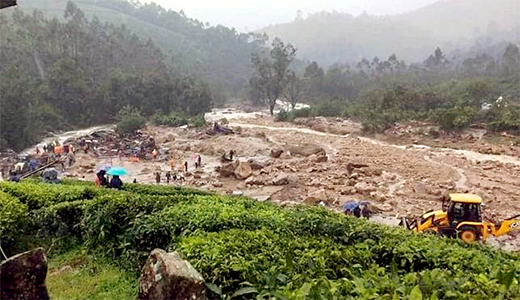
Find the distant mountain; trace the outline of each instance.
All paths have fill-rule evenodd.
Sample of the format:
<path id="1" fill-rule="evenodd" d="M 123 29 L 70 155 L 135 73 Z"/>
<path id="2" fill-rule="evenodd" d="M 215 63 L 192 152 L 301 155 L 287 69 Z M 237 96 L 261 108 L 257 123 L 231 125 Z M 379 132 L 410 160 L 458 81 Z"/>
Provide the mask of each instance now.
<path id="1" fill-rule="evenodd" d="M 221 26 L 212 27 L 202 22 L 188 17 L 184 13 L 165 9 L 153 3 L 149 4 L 141 4 L 137 1 L 115 0 L 73 0 L 91 21 L 96 16 L 102 23 L 109 22 L 117 26 L 123 25 L 141 38 L 150 39 L 168 55 L 167 60 L 179 70 L 204 78 L 213 85 L 230 92 L 235 92 L 244 87 L 251 74 L 251 54 L 259 49 L 263 43 L 261 39 L 250 34 L 241 34 L 232 29 Z M 31 12 L 35 9 L 42 11 L 44 15 L 63 19 L 63 14 L 68 0 L 19 0 L 18 8 L 26 12 Z"/>
<path id="2" fill-rule="evenodd" d="M 350 14 L 321 12 L 311 15 L 305 19 L 296 20 L 290 23 L 274 25 L 258 31 L 291 43 L 297 48 L 300 58 L 315 60 L 325 65 L 341 62 L 356 62 L 364 58 L 370 59 L 376 56 L 386 58 L 394 53 L 401 59 L 411 62 L 422 61 L 432 53 L 436 47 L 441 47 L 445 54 L 455 50 L 465 50 L 474 45 L 477 40 L 484 40 L 488 43 L 498 43 L 504 40 L 520 42 L 520 0 L 443 0 L 406 14 L 380 17 L 365 15 L 355 17 Z"/>

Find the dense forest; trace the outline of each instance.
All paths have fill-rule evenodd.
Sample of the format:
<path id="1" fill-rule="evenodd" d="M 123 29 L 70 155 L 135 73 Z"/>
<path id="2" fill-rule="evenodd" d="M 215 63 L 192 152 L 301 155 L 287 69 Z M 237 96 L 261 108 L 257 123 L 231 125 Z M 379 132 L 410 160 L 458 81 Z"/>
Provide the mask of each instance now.
<path id="1" fill-rule="evenodd" d="M 166 55 L 150 40 L 143 40 L 123 26 L 102 23 L 96 17 L 89 21 L 85 15 L 73 2 L 69 2 L 64 13 L 65 23 L 55 19 L 46 19 L 41 12 L 26 14 L 19 10 L 13 10 L 10 15 L 0 14 L 0 26 L 2 30 L 0 37 L 0 116 L 0 146 L 20 150 L 34 142 L 43 133 L 55 130 L 113 122 L 118 111 L 127 106 L 138 108 L 145 117 L 160 112 L 166 114 L 174 111 L 189 115 L 195 115 L 208 111 L 215 95 L 204 81 L 175 69 L 166 60 Z"/>
<path id="2" fill-rule="evenodd" d="M 122 118 L 121 110 L 146 117 L 154 116 L 158 124 L 177 124 L 180 117 L 194 116 L 209 110 L 213 104 L 220 105 L 233 96 L 260 105 L 267 101 L 272 112 L 276 98 L 312 104 L 313 109 L 282 115 L 280 119 L 290 119 L 300 115 L 345 116 L 360 118 L 368 131 L 382 131 L 398 121 L 414 119 L 436 122 L 445 130 L 463 129 L 475 122 L 487 123 L 492 130 L 520 130 L 520 58 L 518 38 L 498 35 L 492 40 L 479 40 L 462 50 L 446 52 L 435 46 L 422 51 L 420 61 L 403 59 L 408 56 L 397 51 L 386 58 L 359 59 L 354 63 L 337 62 L 331 65 L 317 61 L 306 63 L 300 59 L 306 52 L 286 40 L 275 39 L 267 46 L 268 36 L 238 33 L 234 30 L 220 26 L 214 27 L 157 5 L 119 0 L 74 2 L 38 0 L 27 6 L 21 1 L 20 9 L 3 10 L 0 14 L 1 33 L 0 38 L 0 148 L 24 149 L 47 132 L 113 122 Z M 504 16 L 501 32 L 514 32 L 515 22 Z M 415 12 L 424 15 L 444 2 Z M 399 31 L 394 31 L 394 44 L 398 44 Z M 376 49 L 360 39 L 357 44 Z M 348 58 L 351 48 L 339 53 Z M 369 25 L 380 22 L 367 20 Z M 36 7 L 44 10 L 30 11 Z M 467 3 L 462 0 L 453 3 Z"/>
<path id="3" fill-rule="evenodd" d="M 259 51 L 266 40 L 265 36 L 252 33 L 239 33 L 235 29 L 222 26 L 214 26 L 186 16 L 183 11 L 178 12 L 164 8 L 154 3 L 141 3 L 137 1 L 115 0 L 83 0 L 74 2 L 84 12 L 87 19 L 91 20 L 96 16 L 102 23 L 109 22 L 117 26 L 123 25 L 144 40 L 150 39 L 161 49 L 165 56 L 165 63 L 180 72 L 204 79 L 210 86 L 212 90 L 216 90 L 229 97 L 238 95 L 248 80 L 251 74 L 250 58 L 252 53 Z M 45 15 L 54 16 L 61 19 L 68 0 L 20 0 L 18 8 L 30 13 L 34 9 L 41 10 Z"/>
<path id="4" fill-rule="evenodd" d="M 503 42 L 490 48 L 491 52 L 465 53 L 465 60 L 449 60 L 439 47 L 421 63 L 408 64 L 393 54 L 385 60 L 376 57 L 371 60 L 363 59 L 356 64 L 338 64 L 326 69 L 315 62 L 310 63 L 300 76 L 285 79 L 286 98 L 291 102 L 305 102 L 313 104 L 311 110 L 296 111 L 291 114 L 282 113 L 278 119 L 287 120 L 299 116 L 317 115 L 324 116 L 345 116 L 361 118 L 367 131 L 381 131 L 391 126 L 396 122 L 414 119 L 429 121 L 439 124 L 441 129 L 450 130 L 464 129 L 476 122 L 486 123 L 491 130 L 509 130 L 513 132 L 520 132 L 520 51 L 516 44 Z"/>

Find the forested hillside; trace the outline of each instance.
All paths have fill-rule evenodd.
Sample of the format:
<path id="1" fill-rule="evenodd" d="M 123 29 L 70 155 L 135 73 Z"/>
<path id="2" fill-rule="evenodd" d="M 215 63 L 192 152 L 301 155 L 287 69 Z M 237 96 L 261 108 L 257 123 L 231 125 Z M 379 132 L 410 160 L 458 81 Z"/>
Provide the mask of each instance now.
<path id="1" fill-rule="evenodd" d="M 315 62 L 308 65 L 301 76 L 287 79 L 286 96 L 290 102 L 302 101 L 313 105 L 312 110 L 296 111 L 290 114 L 284 113 L 278 116 L 282 120 L 289 120 L 294 117 L 311 115 L 356 117 L 361 119 L 366 130 L 380 132 L 392 126 L 397 122 L 412 120 L 422 120 L 436 123 L 444 130 L 456 130 L 465 129 L 475 122 L 486 123 L 489 129 L 496 131 L 507 130 L 520 133 L 520 53 L 518 44 L 503 42 L 493 46 L 462 53 L 458 59 L 450 60 L 439 47 L 420 63 L 410 64 L 393 54 L 386 59 L 363 59 L 354 64 L 337 64 L 327 69 Z"/>
<path id="2" fill-rule="evenodd" d="M 83 12 L 73 2 L 69 2 L 63 14 L 64 22 L 46 18 L 40 11 L 28 14 L 16 9 L 0 12 L 0 95 L 1 114 L 0 119 L 0 147 L 8 147 L 18 150 L 31 144 L 44 132 L 112 122 L 117 112 L 127 105 L 140 109 L 144 115 L 151 115 L 159 111 L 166 113 L 174 111 L 193 116 L 208 110 L 212 101 L 212 93 L 206 83 L 173 67 L 167 62 L 168 56 L 151 40 L 143 40 L 125 27 L 102 23 L 98 18 L 88 20 Z"/>
<path id="3" fill-rule="evenodd" d="M 450 0 L 438 2 L 407 14 L 379 17 L 364 14 L 356 17 L 345 13 L 323 12 L 310 15 L 306 19 L 301 18 L 289 23 L 271 26 L 259 31 L 273 38 L 278 37 L 299 49 L 300 58 L 314 60 L 326 66 L 340 62 L 356 62 L 363 58 L 371 58 L 375 56 L 385 58 L 394 53 L 409 62 L 423 61 L 424 55 L 439 46 L 448 54 L 455 50 L 465 50 L 479 41 L 485 44 L 495 43 L 503 40 L 520 41 L 520 2 L 515 0 Z"/>
<path id="4" fill-rule="evenodd" d="M 251 74 L 250 58 L 252 53 L 258 50 L 264 42 L 264 38 L 254 34 L 242 34 L 233 29 L 221 26 L 214 27 L 209 24 L 190 18 L 183 13 L 165 9 L 153 3 L 141 4 L 135 1 L 117 0 L 83 0 L 75 2 L 80 9 L 84 11 L 86 18 L 90 20 L 96 15 L 102 23 L 109 22 L 117 26 L 123 25 L 144 40 L 150 39 L 165 53 L 165 63 L 175 68 L 184 74 L 190 74 L 205 79 L 213 88 L 230 95 L 234 95 L 243 88 Z M 39 9 L 46 15 L 54 16 L 61 18 L 68 0 L 20 0 L 18 8 L 30 13 L 34 9 Z"/>

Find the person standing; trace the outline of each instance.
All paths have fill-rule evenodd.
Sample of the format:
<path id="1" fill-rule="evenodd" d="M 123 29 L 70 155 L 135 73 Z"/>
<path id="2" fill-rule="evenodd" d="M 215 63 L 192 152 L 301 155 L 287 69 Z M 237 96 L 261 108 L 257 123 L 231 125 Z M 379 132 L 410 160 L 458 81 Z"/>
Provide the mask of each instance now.
<path id="1" fill-rule="evenodd" d="M 197 155 L 197 163 L 199 168 L 201 168 L 202 167 L 201 162 L 201 155 L 199 155 L 201 154 Z"/>
<path id="2" fill-rule="evenodd" d="M 188 162 L 187 159 L 184 163 L 184 172 L 188 172 Z"/>
<path id="3" fill-rule="evenodd" d="M 171 175 L 170 171 L 167 171 L 166 176 L 166 180 L 168 185 L 170 183 Z"/>
<path id="4" fill-rule="evenodd" d="M 156 172 L 156 184 L 160 184 L 161 179 L 160 172 Z"/>

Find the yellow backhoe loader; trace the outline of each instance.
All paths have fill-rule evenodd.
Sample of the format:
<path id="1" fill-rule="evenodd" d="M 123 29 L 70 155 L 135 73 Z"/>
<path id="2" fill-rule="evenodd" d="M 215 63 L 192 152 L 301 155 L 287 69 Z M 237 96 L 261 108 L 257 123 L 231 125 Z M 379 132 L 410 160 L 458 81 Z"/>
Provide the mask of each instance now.
<path id="1" fill-rule="evenodd" d="M 429 211 L 422 215 L 421 219 L 410 219 L 403 217 L 400 224 L 416 232 L 434 233 L 454 237 L 458 237 L 463 241 L 467 243 L 471 243 L 480 239 L 485 242 L 490 235 L 497 237 L 518 229 L 520 226 L 519 218 L 520 214 L 507 219 L 497 224 L 482 220 L 482 197 L 472 194 L 451 194 L 443 199 L 443 210 Z"/>

